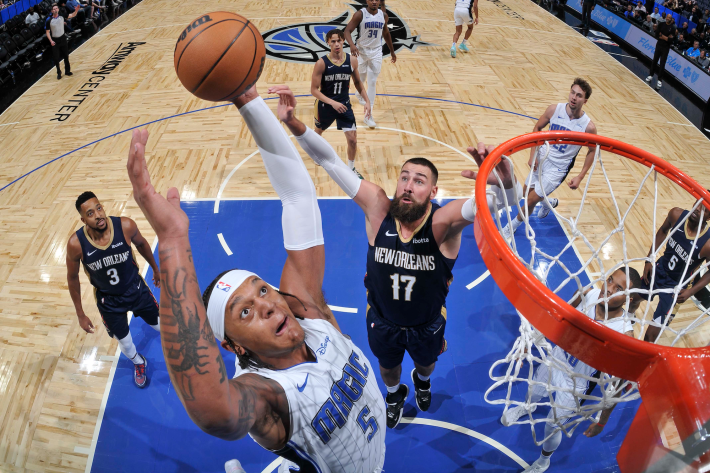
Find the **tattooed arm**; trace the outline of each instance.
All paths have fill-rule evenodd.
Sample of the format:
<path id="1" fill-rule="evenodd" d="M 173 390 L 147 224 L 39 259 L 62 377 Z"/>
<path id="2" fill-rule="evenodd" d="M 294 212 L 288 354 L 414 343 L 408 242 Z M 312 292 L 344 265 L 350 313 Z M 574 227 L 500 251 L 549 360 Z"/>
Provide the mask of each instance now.
<path id="1" fill-rule="evenodd" d="M 186 410 L 194 422 L 205 432 L 218 437 L 231 440 L 241 438 L 251 431 L 264 440 L 267 447 L 279 447 L 284 440 L 283 412 L 276 416 L 275 411 L 283 411 L 281 400 L 285 396 L 279 386 L 261 378 L 241 377 L 231 381 L 227 379 L 225 366 L 204 309 L 193 263 L 188 235 L 189 219 L 181 209 L 177 189 L 170 188 L 166 199 L 156 192 L 150 181 L 144 155 L 148 132 L 135 130 L 133 134 L 127 166 L 136 201 L 159 238 L 160 275 L 162 291 L 160 305 L 162 347 L 171 380 Z"/>

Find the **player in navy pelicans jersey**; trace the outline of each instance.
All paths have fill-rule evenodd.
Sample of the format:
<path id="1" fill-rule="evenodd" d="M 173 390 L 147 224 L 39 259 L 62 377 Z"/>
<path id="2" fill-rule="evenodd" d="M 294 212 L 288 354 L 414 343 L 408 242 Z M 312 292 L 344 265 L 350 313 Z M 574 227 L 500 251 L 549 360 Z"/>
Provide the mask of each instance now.
<path id="1" fill-rule="evenodd" d="M 92 192 L 84 192 L 77 198 L 76 207 L 84 224 L 69 240 L 67 247 L 67 277 L 70 294 L 74 303 L 80 326 L 88 333 L 94 333 L 94 326 L 82 308 L 79 275 L 79 269 L 82 264 L 95 290 L 95 297 L 100 314 L 109 336 L 117 339 L 121 350 L 134 364 L 134 381 L 139 388 L 145 387 L 147 380 L 147 360 L 137 352 L 131 337 L 127 320 L 127 312 L 132 311 L 134 315 L 143 318 L 154 330 L 159 330 L 158 304 L 140 274 L 131 247 L 133 243 L 153 269 L 153 281 L 156 287 L 160 287 L 160 274 L 149 244 L 141 234 L 131 218 L 106 216 L 103 206 Z"/>
<path id="2" fill-rule="evenodd" d="M 349 91 L 351 76 L 356 89 L 360 93 L 364 92 L 358 69 L 358 60 L 343 51 L 344 35 L 340 29 L 332 29 L 326 35 L 326 41 L 330 47 L 330 54 L 323 57 L 317 61 L 312 74 L 311 93 L 316 98 L 315 107 L 315 131 L 320 135 L 336 120 L 337 128 L 344 132 L 348 146 L 348 166 L 355 171 L 354 162 L 357 151 L 357 139 L 356 122 L 350 102 Z M 367 98 L 365 105 L 365 115 L 370 114 L 370 104 Z"/>
<path id="3" fill-rule="evenodd" d="M 144 157 L 147 131 L 134 131 L 128 165 L 135 199 L 158 236 L 163 285 L 161 289 L 161 336 L 168 370 L 174 387 L 192 420 L 208 434 L 231 440 L 250 435 L 258 444 L 284 458 L 278 472 L 299 471 L 305 473 L 381 473 L 384 464 L 385 444 L 385 408 L 374 369 L 360 348 L 339 330 L 336 320 L 324 299 L 322 289 L 325 266 L 324 239 L 315 188 L 299 152 L 254 86 L 234 100 L 261 153 L 267 174 L 283 205 L 282 229 L 287 256 L 278 286 L 281 293 L 254 274 L 243 270 L 227 270 L 206 287 L 201 300 L 188 237 L 189 218 L 181 209 L 176 188 L 169 189 L 167 200 L 153 190 Z M 308 128 L 295 117 L 296 98 L 286 85 L 269 88 L 269 93 L 279 93 L 278 116 L 299 140 Z M 238 364 L 234 379 L 229 380 L 215 338 L 237 355 Z M 347 175 L 360 183 L 360 179 L 338 158 Z"/>
<path id="4" fill-rule="evenodd" d="M 526 182 L 524 193 L 528 196 L 527 201 L 528 215 L 532 215 L 532 211 L 537 204 L 542 204 L 537 214 L 537 218 L 545 218 L 553 208 L 558 206 L 558 198 L 548 198 L 549 206 L 544 199 L 563 183 L 574 165 L 581 146 L 559 144 L 550 147 L 546 145 L 532 148 L 528 164 L 532 170 Z M 580 78 L 576 78 L 571 87 L 567 103 L 551 104 L 533 127 L 533 132 L 538 132 L 550 124 L 550 131 L 563 130 L 596 134 L 596 126 L 582 108 L 591 95 L 592 90 L 588 82 Z M 582 169 L 578 175 L 567 182 L 570 189 L 577 189 L 593 162 L 596 148 L 593 146 L 588 149 Z M 523 222 L 523 214 L 518 214 L 500 233 L 509 240 Z"/>
<path id="5" fill-rule="evenodd" d="M 655 236 L 655 245 L 651 246 L 648 256 L 652 254 L 654 246 L 658 250 L 670 232 L 672 232 L 662 255 L 655 264 L 655 274 L 651 288 L 653 264 L 647 261 L 644 268 L 643 278 L 646 285 L 645 289 L 655 290 L 673 288 L 683 283 L 685 287 L 678 295 L 674 307 L 673 302 L 675 295 L 671 293 L 658 293 L 659 301 L 652 320 L 659 324 L 669 324 L 675 315 L 680 305 L 710 283 L 710 271 L 690 284 L 694 273 L 702 263 L 710 258 L 710 231 L 708 231 L 708 221 L 710 217 L 710 211 L 701 204 L 692 212 L 678 208 L 671 209 Z M 660 326 L 649 325 L 645 335 L 645 341 L 655 342 L 660 333 Z"/>

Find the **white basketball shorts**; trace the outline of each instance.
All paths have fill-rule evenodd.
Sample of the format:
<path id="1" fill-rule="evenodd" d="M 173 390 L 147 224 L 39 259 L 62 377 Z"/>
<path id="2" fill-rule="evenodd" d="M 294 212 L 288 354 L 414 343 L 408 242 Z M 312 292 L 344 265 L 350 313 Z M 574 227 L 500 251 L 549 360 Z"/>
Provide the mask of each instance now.
<path id="1" fill-rule="evenodd" d="M 358 57 L 358 68 L 361 73 L 366 73 L 369 77 L 370 73 L 376 76 L 380 75 L 383 56 L 381 50 L 371 51 L 360 49 L 360 54 Z"/>
<path id="2" fill-rule="evenodd" d="M 542 176 L 540 177 L 539 168 L 532 171 L 526 182 L 528 188 L 532 188 L 535 189 L 536 194 L 542 198 L 546 195 L 549 196 L 560 186 L 567 176 L 570 171 L 559 167 L 551 161 L 545 161 L 542 166 L 541 172 Z"/>
<path id="3" fill-rule="evenodd" d="M 473 19 L 470 13 L 470 11 L 465 8 L 455 8 L 454 15 L 455 26 L 460 26 L 464 24 L 469 25 L 473 24 Z"/>

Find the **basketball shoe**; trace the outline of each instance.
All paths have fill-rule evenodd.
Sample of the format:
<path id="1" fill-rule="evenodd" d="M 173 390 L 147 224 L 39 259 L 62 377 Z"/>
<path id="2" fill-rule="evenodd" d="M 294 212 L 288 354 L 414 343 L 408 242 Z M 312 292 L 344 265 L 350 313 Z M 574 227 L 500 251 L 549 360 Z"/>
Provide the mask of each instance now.
<path id="1" fill-rule="evenodd" d="M 398 391 L 394 393 L 388 393 L 385 400 L 387 405 L 386 416 L 387 427 L 394 429 L 399 423 L 403 414 L 403 409 L 409 390 L 408 386 L 404 384 L 400 384 Z"/>
<path id="2" fill-rule="evenodd" d="M 420 379 L 416 372 L 416 368 L 412 370 L 411 375 L 415 390 L 415 398 L 417 406 L 421 411 L 426 411 L 429 409 L 431 402 L 431 384 L 430 380 L 424 381 Z"/>

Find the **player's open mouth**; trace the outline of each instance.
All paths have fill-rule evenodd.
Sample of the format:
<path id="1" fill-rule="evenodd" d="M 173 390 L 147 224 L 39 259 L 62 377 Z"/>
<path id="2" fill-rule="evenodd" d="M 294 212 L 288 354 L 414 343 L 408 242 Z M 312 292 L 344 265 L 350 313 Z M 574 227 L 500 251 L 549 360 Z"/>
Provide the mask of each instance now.
<path id="1" fill-rule="evenodd" d="M 289 317 L 285 316 L 283 321 L 278 327 L 277 332 L 276 330 L 276 335 L 280 335 L 285 331 L 288 324 L 288 318 Z"/>
<path id="2" fill-rule="evenodd" d="M 97 220 L 97 225 L 102 226 L 100 225 L 105 224 L 105 220 L 104 219 L 101 219 Z"/>
<path id="3" fill-rule="evenodd" d="M 402 203 L 412 204 L 410 203 L 414 202 L 410 199 L 406 197 L 403 197 L 401 200 Z"/>

